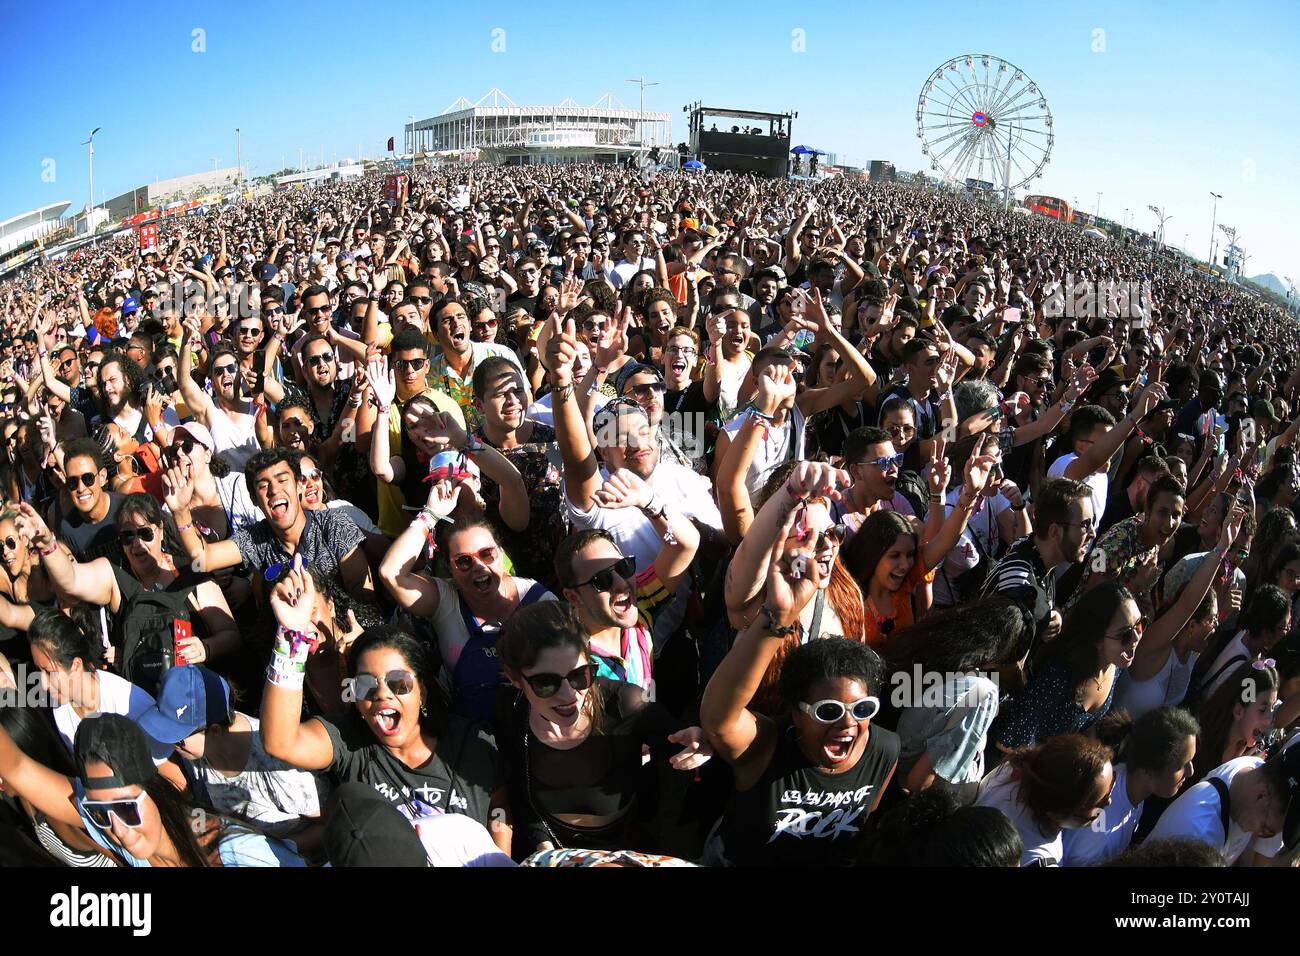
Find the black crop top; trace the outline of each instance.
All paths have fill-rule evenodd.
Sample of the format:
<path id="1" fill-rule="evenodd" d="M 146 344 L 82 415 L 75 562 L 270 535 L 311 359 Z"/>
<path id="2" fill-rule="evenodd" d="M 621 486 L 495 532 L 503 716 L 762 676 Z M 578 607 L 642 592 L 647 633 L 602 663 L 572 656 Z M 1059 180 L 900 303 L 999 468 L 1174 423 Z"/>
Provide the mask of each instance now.
<path id="1" fill-rule="evenodd" d="M 514 806 L 518 823 L 527 827 L 534 843 L 549 841 L 562 846 L 594 849 L 623 848 L 622 836 L 642 782 L 642 748 L 648 747 L 654 760 L 666 760 L 682 749 L 667 737 L 686 726 L 653 701 L 638 705 L 640 687 L 599 678 L 594 688 L 602 694 L 604 709 L 599 730 L 572 749 L 557 749 L 540 742 L 528 729 L 529 706 L 521 693 L 511 709 L 509 743 Z M 614 823 L 598 829 L 576 828 L 559 822 L 557 814 L 578 814 L 621 818 Z"/>

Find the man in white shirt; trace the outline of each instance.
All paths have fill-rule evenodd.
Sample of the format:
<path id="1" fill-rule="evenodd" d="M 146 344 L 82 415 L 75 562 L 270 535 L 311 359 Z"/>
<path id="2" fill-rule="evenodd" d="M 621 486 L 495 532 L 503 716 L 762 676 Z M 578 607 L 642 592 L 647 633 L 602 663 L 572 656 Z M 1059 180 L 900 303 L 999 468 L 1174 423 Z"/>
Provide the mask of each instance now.
<path id="1" fill-rule="evenodd" d="M 644 255 L 648 246 L 645 233 L 639 230 L 631 230 L 624 236 L 621 261 L 613 267 L 609 278 L 616 288 L 620 288 L 638 272 L 649 269 L 654 269 L 656 264 L 654 259 Z"/>
<path id="2" fill-rule="evenodd" d="M 1065 477 L 1085 482 L 1092 490 L 1094 520 L 1100 523 L 1105 510 L 1109 489 L 1108 467 L 1111 459 L 1123 446 L 1139 420 L 1146 416 L 1166 396 L 1162 383 L 1152 383 L 1143 390 L 1134 409 L 1117 424 L 1111 414 L 1099 406 L 1083 406 L 1074 412 L 1069 434 L 1070 452 L 1054 461 L 1048 472 L 1048 477 Z"/>
<path id="3" fill-rule="evenodd" d="M 1212 846 L 1222 854 L 1226 864 L 1232 866 L 1254 845 L 1255 857 L 1250 861 L 1256 866 L 1278 856 L 1283 849 L 1290 855 L 1300 841 L 1300 802 L 1295 795 L 1300 785 L 1300 749 L 1290 745 L 1269 760 L 1249 756 L 1236 758 L 1211 771 L 1205 778 L 1185 792 L 1164 812 L 1148 839 L 1191 838 Z"/>

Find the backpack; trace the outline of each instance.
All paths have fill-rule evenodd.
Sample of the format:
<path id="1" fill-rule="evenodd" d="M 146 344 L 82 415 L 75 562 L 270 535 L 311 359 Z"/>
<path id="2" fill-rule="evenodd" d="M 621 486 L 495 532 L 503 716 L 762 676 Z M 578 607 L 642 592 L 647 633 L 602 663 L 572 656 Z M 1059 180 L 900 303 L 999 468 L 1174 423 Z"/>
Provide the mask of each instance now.
<path id="1" fill-rule="evenodd" d="M 908 501 L 918 519 L 925 521 L 928 517 L 929 490 L 927 485 L 918 472 L 907 470 L 903 470 L 898 473 L 895 490 L 899 493 Z"/>
<path id="2" fill-rule="evenodd" d="M 193 587 L 171 591 L 141 590 L 124 602 L 119 615 L 120 653 L 118 668 L 124 678 L 156 697 L 163 675 L 175 665 L 175 621 L 191 622 L 189 600 Z"/>

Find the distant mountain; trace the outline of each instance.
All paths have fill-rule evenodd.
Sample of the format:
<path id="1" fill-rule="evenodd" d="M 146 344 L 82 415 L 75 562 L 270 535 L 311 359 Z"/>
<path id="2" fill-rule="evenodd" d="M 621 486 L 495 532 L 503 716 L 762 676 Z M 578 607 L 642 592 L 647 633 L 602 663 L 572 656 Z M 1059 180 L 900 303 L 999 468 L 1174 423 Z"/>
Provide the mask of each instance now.
<path id="1" fill-rule="evenodd" d="M 1287 292 L 1286 286 L 1278 277 L 1270 273 L 1247 279 L 1248 281 L 1281 296 L 1285 297 Z"/>

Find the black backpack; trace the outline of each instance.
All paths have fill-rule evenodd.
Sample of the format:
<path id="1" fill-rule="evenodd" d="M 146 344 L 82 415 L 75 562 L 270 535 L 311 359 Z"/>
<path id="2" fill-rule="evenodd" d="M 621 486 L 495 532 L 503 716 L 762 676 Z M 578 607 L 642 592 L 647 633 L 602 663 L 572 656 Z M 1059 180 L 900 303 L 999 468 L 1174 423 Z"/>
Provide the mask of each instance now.
<path id="1" fill-rule="evenodd" d="M 175 620 L 191 621 L 189 598 L 193 591 L 191 587 L 170 591 L 141 590 L 123 604 L 118 618 L 121 638 L 118 668 L 123 677 L 156 697 L 163 676 L 175 663 Z"/>

